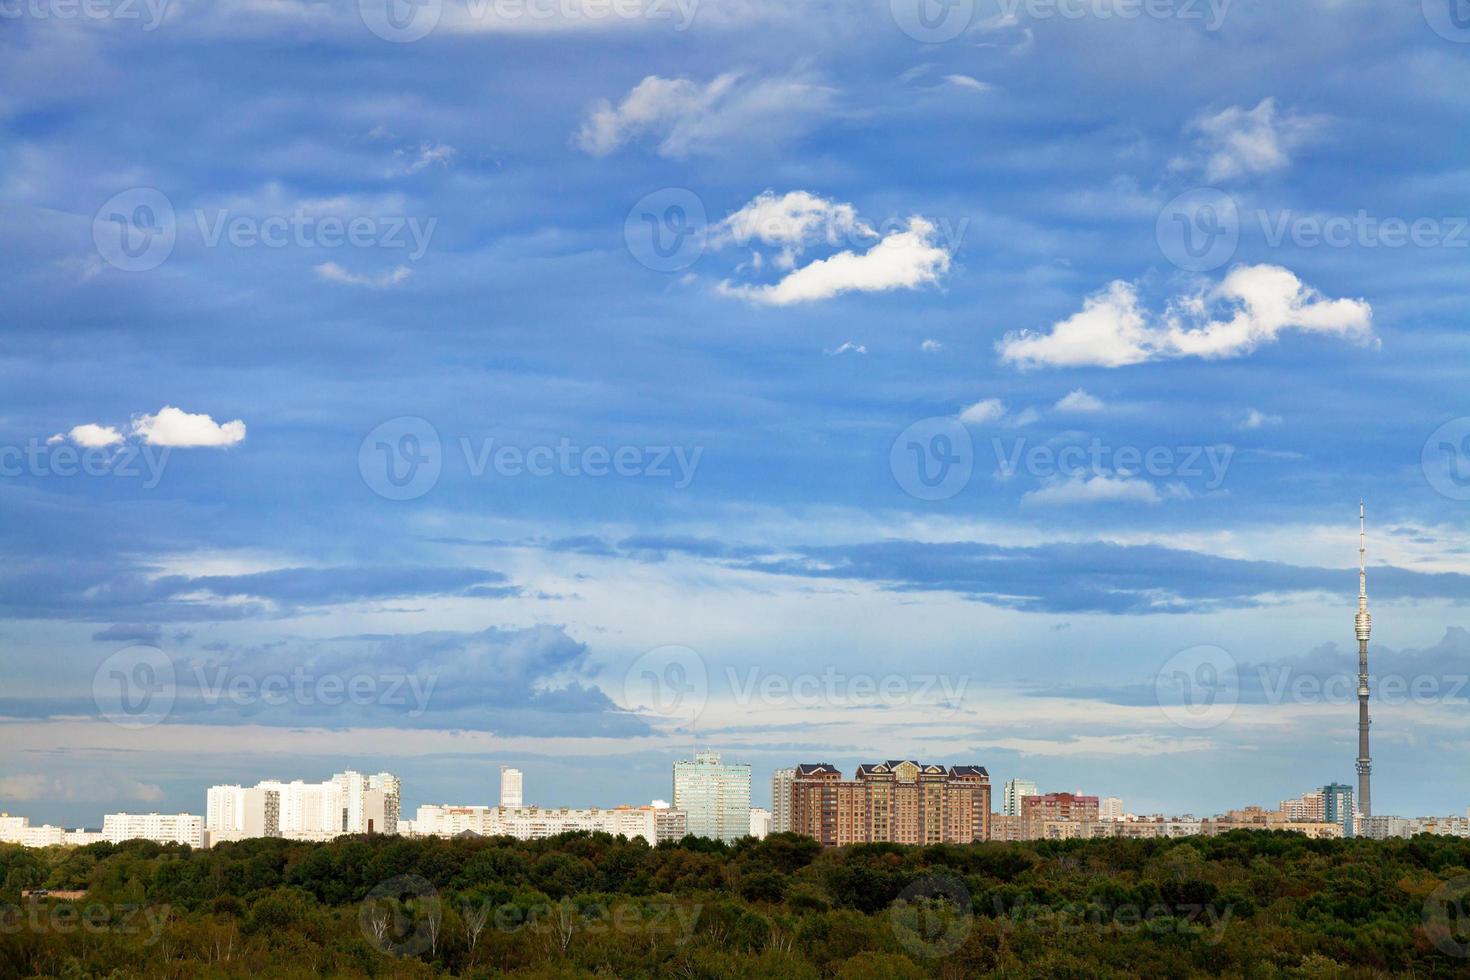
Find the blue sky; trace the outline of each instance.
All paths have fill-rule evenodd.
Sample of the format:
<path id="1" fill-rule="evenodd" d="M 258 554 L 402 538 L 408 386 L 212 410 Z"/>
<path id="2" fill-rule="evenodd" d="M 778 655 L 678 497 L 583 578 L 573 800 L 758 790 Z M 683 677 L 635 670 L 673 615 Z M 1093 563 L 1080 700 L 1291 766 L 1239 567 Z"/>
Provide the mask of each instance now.
<path id="1" fill-rule="evenodd" d="M 1375 812 L 1462 813 L 1467 805 L 1470 457 L 1465 291 L 1470 271 L 1470 34 L 1446 3 L 1063 0 L 789 4 L 761 0 L 583 3 L 154 2 L 0 4 L 0 493 L 1 809 L 95 826 L 108 809 L 200 809 L 209 783 L 324 776 L 347 766 L 402 774 L 408 802 L 493 802 L 498 765 L 521 766 L 531 802 L 602 806 L 668 796 L 670 763 L 697 742 L 754 765 L 758 801 L 778 765 L 920 757 L 1122 798 L 1137 812 L 1214 812 L 1352 778 L 1356 709 L 1331 683 L 1355 672 L 1356 503 L 1368 500 L 1375 671 L 1393 680 L 1374 710 Z M 1190 715 L 1169 685 L 1224 675 L 1225 711 Z M 150 714 L 119 717 L 116 672 L 156 694 Z"/>

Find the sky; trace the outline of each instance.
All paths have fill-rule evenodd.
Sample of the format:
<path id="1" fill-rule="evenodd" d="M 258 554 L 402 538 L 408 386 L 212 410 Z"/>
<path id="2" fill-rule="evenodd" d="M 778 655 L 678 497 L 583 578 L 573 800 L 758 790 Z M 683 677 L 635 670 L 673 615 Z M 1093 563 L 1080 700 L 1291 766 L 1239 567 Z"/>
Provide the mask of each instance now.
<path id="1" fill-rule="evenodd" d="M 529 804 L 601 807 L 670 797 L 671 763 L 699 747 L 752 766 L 758 806 L 777 767 L 904 758 L 988 767 L 992 780 L 1121 797 L 1134 813 L 1213 813 L 1354 779 L 1358 510 L 1367 502 L 1375 813 L 1454 814 L 1470 806 L 1470 408 L 1463 381 L 1470 364 L 1470 15 L 1457 0 L 912 0 L 794 3 L 771 0 L 0 0 L 0 810 L 80 827 L 116 810 L 202 812 L 207 785 L 388 770 L 403 777 L 405 815 L 424 803 L 496 803 L 499 766 L 522 768 Z"/>

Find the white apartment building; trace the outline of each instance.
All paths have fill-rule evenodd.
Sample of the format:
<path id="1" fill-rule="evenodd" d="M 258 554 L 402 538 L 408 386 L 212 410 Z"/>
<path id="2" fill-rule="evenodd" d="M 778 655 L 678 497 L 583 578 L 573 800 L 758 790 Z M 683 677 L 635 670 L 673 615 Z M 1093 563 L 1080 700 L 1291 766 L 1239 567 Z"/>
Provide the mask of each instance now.
<path id="1" fill-rule="evenodd" d="M 773 818 L 772 812 L 763 808 L 752 808 L 750 812 L 749 829 L 749 835 L 757 839 L 763 839 L 771 833 Z"/>
<path id="2" fill-rule="evenodd" d="M 518 808 L 524 806 L 523 789 L 523 775 L 521 771 L 515 768 L 502 766 L 500 776 L 500 806 L 506 808 Z"/>
<path id="3" fill-rule="evenodd" d="M 772 782 L 771 833 L 791 832 L 792 787 L 796 771 L 793 767 L 774 770 Z"/>
<path id="4" fill-rule="evenodd" d="M 630 838 L 642 838 L 652 847 L 662 840 L 678 840 L 685 834 L 684 814 L 665 806 L 621 806 L 610 808 L 564 808 L 421 805 L 411 823 L 413 835 L 452 837 L 468 831 L 483 836 L 509 836 L 524 840 L 542 839 L 571 831 L 601 832 Z"/>
<path id="5" fill-rule="evenodd" d="M 61 827 L 50 825 L 30 826 L 29 818 L 0 812 L 0 843 L 10 843 L 30 847 L 42 847 L 62 845 L 79 846 L 98 842 L 107 839 L 102 833 L 79 828 L 69 831 Z"/>
<path id="6" fill-rule="evenodd" d="M 696 752 L 693 760 L 675 762 L 673 768 L 673 808 L 685 812 L 689 834 L 733 843 L 749 833 L 750 819 L 751 767 L 747 764 L 723 764 L 718 752 Z"/>
<path id="7" fill-rule="evenodd" d="M 199 847 L 204 847 L 204 820 L 200 816 L 185 813 L 175 814 L 150 813 L 146 814 L 115 813 L 105 815 L 101 834 L 104 839 L 116 844 L 127 840 L 140 839 L 163 843 L 179 843 Z"/>
<path id="8" fill-rule="evenodd" d="M 1002 815 L 1021 817 L 1021 801 L 1024 797 L 1039 795 L 1037 785 L 1033 780 L 1013 779 L 1005 783 L 1003 791 Z"/>
<path id="9" fill-rule="evenodd" d="M 1099 820 L 1122 821 L 1125 815 L 1122 798 L 1110 796 L 1102 798 L 1099 805 Z"/>
<path id="10" fill-rule="evenodd" d="M 365 833 L 397 834 L 402 783 L 391 773 L 365 775 L 348 770 L 320 783 L 267 780 L 250 787 L 222 785 L 212 787 L 207 791 L 205 825 L 211 843 L 258 837 L 280 837 L 299 840 L 328 840 L 344 834 Z"/>

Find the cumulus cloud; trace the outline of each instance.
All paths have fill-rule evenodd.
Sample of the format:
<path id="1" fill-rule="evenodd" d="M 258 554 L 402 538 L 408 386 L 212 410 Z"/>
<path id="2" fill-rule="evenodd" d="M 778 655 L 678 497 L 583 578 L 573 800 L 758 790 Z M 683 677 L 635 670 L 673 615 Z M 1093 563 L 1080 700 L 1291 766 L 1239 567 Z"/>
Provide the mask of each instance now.
<path id="1" fill-rule="evenodd" d="M 1178 169 L 1204 169 L 1206 181 L 1219 182 L 1286 169 L 1291 163 L 1291 153 L 1306 143 L 1323 128 L 1324 119 L 1279 110 L 1273 98 L 1265 98 L 1253 109 L 1230 107 L 1214 114 L 1203 115 L 1192 122 L 1188 129 L 1197 135 L 1197 157 L 1175 162 Z"/>
<path id="2" fill-rule="evenodd" d="M 717 248 L 732 244 L 744 247 L 754 242 L 782 248 L 777 264 L 784 268 L 793 268 L 796 259 L 806 248 L 821 245 L 836 247 L 858 241 L 870 241 L 879 238 L 878 233 L 859 217 L 854 205 L 834 201 L 800 190 L 778 195 L 768 189 L 713 227 L 709 244 Z"/>
<path id="3" fill-rule="evenodd" d="M 318 277 L 324 280 L 349 285 L 355 285 L 378 289 L 386 288 L 400 284 L 408 279 L 412 273 L 408 267 L 400 265 L 389 272 L 374 276 L 352 273 L 339 264 L 331 261 L 314 266 L 314 270 Z"/>
<path id="4" fill-rule="evenodd" d="M 796 269 L 774 284 L 757 286 L 721 284 L 721 292 L 767 305 L 780 306 L 828 299 L 847 292 L 877 292 L 903 288 L 912 289 L 937 282 L 948 270 L 951 262 L 949 252 L 938 243 L 935 226 L 924 218 L 916 216 L 909 219 L 905 228 L 886 235 L 865 252 L 846 250 Z"/>
<path id="5" fill-rule="evenodd" d="M 1358 342 L 1373 341 L 1371 305 L 1360 299 L 1329 299 L 1281 266 L 1236 266 L 1219 284 L 1170 300 L 1162 314 L 1155 316 L 1141 306 L 1136 285 L 1118 280 L 1085 301 L 1083 309 L 1044 333 L 1025 331 L 1009 334 L 996 346 L 1003 360 L 1024 367 L 1098 366 L 1118 367 L 1150 361 L 1188 357 L 1221 358 L 1245 356 L 1262 345 L 1275 342 L 1283 331 L 1292 330 L 1330 335 Z"/>
<path id="6" fill-rule="evenodd" d="M 810 119 L 818 117 L 832 101 L 832 90 L 803 78 L 747 79 L 736 73 L 725 73 L 704 84 L 685 78 L 644 77 L 617 105 L 603 99 L 591 108 L 572 142 L 592 156 L 606 156 L 639 138 L 652 141 L 660 155 L 675 158 L 718 151 L 731 142 L 748 142 L 755 139 L 775 139 L 799 133 Z"/>
<path id="7" fill-rule="evenodd" d="M 921 351 L 927 353 L 932 353 L 937 352 L 943 349 L 943 344 L 937 340 L 931 339 L 925 339 L 920 346 Z"/>
<path id="8" fill-rule="evenodd" d="M 120 431 L 114 427 L 89 423 L 73 427 L 69 433 L 71 440 L 79 446 L 86 448 L 103 448 L 120 443 L 125 439 Z"/>
<path id="9" fill-rule="evenodd" d="M 1103 411 L 1105 407 L 1103 402 L 1083 389 L 1079 388 L 1074 390 L 1059 400 L 1054 406 L 1057 411 L 1069 413 L 1094 413 Z"/>
<path id="10" fill-rule="evenodd" d="M 1133 477 L 1096 474 L 1089 477 L 1078 476 L 1056 481 L 1036 490 L 1027 492 L 1023 497 L 1023 503 L 1044 506 L 1061 506 L 1096 503 L 1129 503 L 1158 504 L 1162 498 L 1155 486 L 1147 480 Z"/>
<path id="11" fill-rule="evenodd" d="M 178 448 L 201 447 L 230 447 L 238 444 L 246 438 L 246 425 L 241 419 L 221 424 L 217 423 L 207 414 L 192 414 L 172 406 L 164 406 L 157 414 L 136 416 L 132 423 L 131 433 L 150 445 Z"/>

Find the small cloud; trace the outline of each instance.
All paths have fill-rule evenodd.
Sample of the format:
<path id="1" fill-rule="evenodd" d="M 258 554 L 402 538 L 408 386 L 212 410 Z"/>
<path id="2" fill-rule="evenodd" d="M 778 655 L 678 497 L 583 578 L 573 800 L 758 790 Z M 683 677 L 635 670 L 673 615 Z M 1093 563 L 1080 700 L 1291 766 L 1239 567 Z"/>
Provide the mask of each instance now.
<path id="1" fill-rule="evenodd" d="M 993 91 L 993 86 L 967 75 L 961 74 L 950 74 L 945 76 L 945 81 L 952 86 L 966 89 L 972 91 L 986 93 Z"/>
<path id="2" fill-rule="evenodd" d="M 411 176 L 435 165 L 448 167 L 458 153 L 457 148 L 446 144 L 426 143 L 411 149 L 399 149 L 396 153 L 407 161 L 388 173 L 387 176 Z"/>
<path id="3" fill-rule="evenodd" d="M 66 436 L 60 433 L 56 433 L 46 439 L 47 445 L 56 445 L 65 441 Z"/>
<path id="4" fill-rule="evenodd" d="M 1190 124 L 1189 130 L 1197 134 L 1197 158 L 1175 161 L 1175 169 L 1203 168 L 1206 180 L 1213 183 L 1286 169 L 1290 165 L 1292 152 L 1307 143 L 1324 128 L 1324 118 L 1278 110 L 1274 98 L 1265 98 L 1252 110 L 1234 106 L 1214 114 L 1201 116 Z"/>
<path id="5" fill-rule="evenodd" d="M 865 355 L 869 352 L 866 346 L 849 341 L 832 350 L 824 351 L 830 355 L 852 354 Z"/>
<path id="6" fill-rule="evenodd" d="M 246 425 L 241 419 L 218 425 L 208 414 L 191 414 L 171 406 L 165 406 L 156 415 L 141 415 L 134 418 L 131 432 L 149 445 L 179 448 L 208 447 L 232 447 L 246 438 Z"/>
<path id="7" fill-rule="evenodd" d="M 120 443 L 125 439 L 122 434 L 114 427 L 88 423 L 73 427 L 69 434 L 73 442 L 84 448 L 103 448 Z"/>
<path id="8" fill-rule="evenodd" d="M 1252 407 L 1239 423 L 1238 428 L 1245 430 L 1253 430 L 1281 424 L 1283 420 L 1281 416 L 1262 412 Z"/>
<path id="9" fill-rule="evenodd" d="M 1072 413 L 1095 413 L 1103 411 L 1105 407 L 1104 402 L 1079 387 L 1059 400 L 1054 407 L 1057 411 Z"/>
<path id="10" fill-rule="evenodd" d="M 1098 503 L 1138 503 L 1153 505 L 1160 503 L 1162 498 L 1153 484 L 1143 479 L 1096 474 L 1090 477 L 1078 476 L 1053 482 L 1042 488 L 1026 493 L 1021 500 L 1025 504 L 1044 506 L 1065 506 Z"/>
<path id="11" fill-rule="evenodd" d="M 943 349 L 943 344 L 937 340 L 931 339 L 925 339 L 920 346 L 921 351 L 927 353 L 932 353 L 937 352 Z"/>
<path id="12" fill-rule="evenodd" d="M 998 399 L 991 398 L 975 403 L 963 410 L 959 416 L 960 421 L 967 424 L 978 425 L 999 421 L 1005 417 L 1007 413 L 1006 405 Z"/>
<path id="13" fill-rule="evenodd" d="M 335 262 L 327 262 L 315 266 L 314 270 L 319 278 L 327 281 L 350 285 L 356 285 L 379 289 L 399 285 L 410 277 L 412 272 L 408 267 L 400 265 L 390 272 L 375 276 L 369 276 L 352 273 Z"/>

